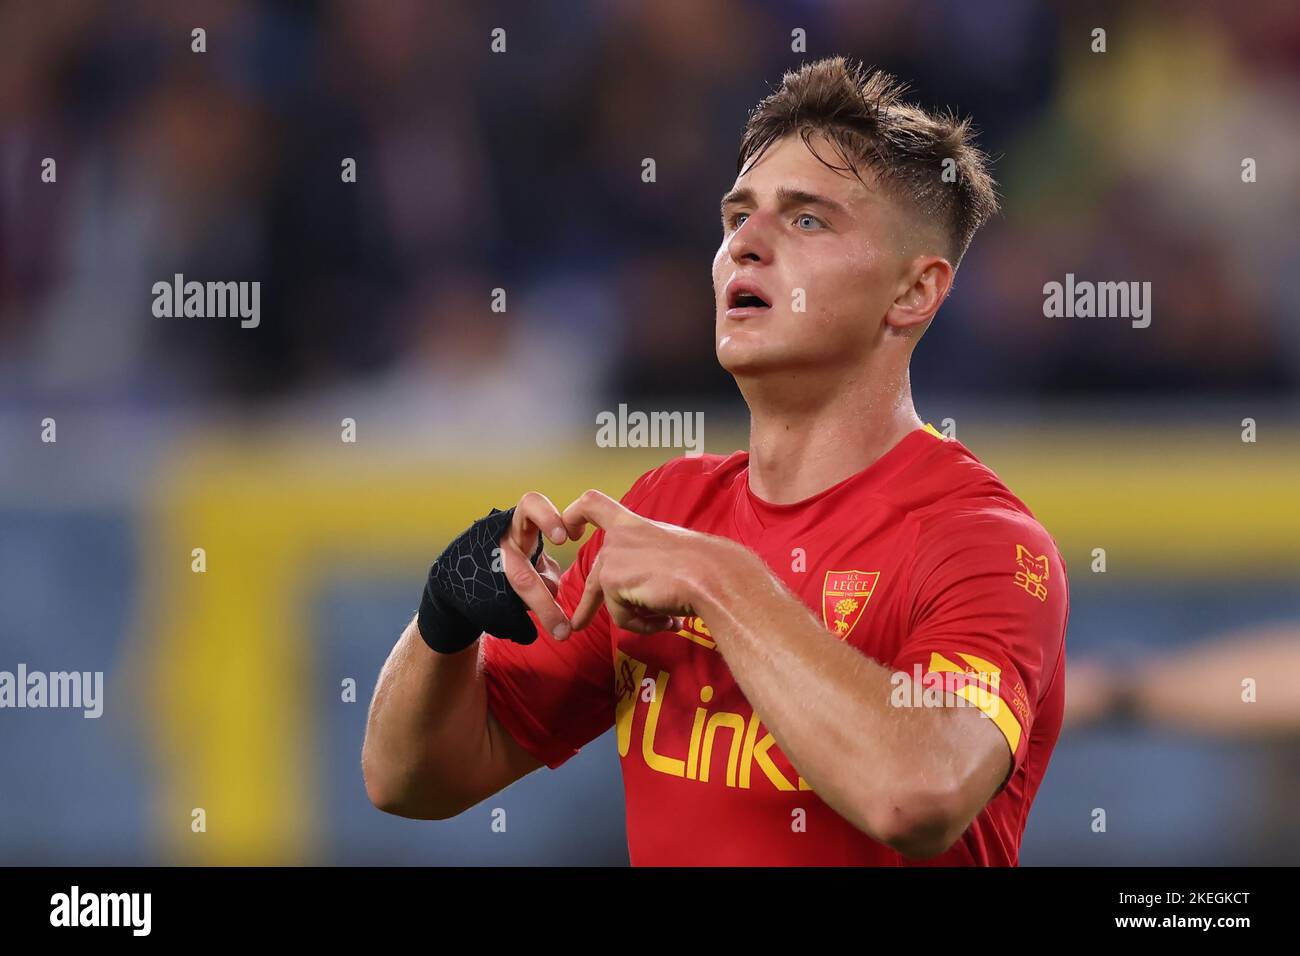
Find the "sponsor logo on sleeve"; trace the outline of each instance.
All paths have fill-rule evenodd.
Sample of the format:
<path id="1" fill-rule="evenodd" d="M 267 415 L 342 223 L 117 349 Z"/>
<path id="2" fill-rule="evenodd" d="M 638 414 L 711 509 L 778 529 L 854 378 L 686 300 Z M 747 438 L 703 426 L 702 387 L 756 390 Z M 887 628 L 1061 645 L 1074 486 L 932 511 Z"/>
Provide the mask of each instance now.
<path id="1" fill-rule="evenodd" d="M 1048 593 L 1047 582 L 1049 575 L 1049 561 L 1046 555 L 1033 556 L 1032 551 L 1018 544 L 1016 554 L 1017 569 L 1014 578 L 1015 584 L 1041 601 L 1045 601 Z"/>

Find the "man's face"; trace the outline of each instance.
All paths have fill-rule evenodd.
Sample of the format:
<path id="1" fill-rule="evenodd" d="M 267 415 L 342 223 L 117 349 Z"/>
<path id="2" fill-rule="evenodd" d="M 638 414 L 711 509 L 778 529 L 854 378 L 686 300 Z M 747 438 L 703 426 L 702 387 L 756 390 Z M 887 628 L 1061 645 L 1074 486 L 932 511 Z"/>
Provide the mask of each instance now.
<path id="1" fill-rule="evenodd" d="M 712 265 L 716 323 L 715 345 L 720 364 L 735 376 L 792 369 L 833 369 L 838 366 L 860 366 L 881 334 L 881 320 L 898 293 L 906 237 L 898 208 L 878 191 L 864 186 L 853 174 L 834 171 L 818 159 L 796 134 L 777 141 L 736 182 L 723 201 L 723 238 Z M 829 162 L 844 165 L 838 153 L 822 138 L 813 136 L 812 144 Z"/>

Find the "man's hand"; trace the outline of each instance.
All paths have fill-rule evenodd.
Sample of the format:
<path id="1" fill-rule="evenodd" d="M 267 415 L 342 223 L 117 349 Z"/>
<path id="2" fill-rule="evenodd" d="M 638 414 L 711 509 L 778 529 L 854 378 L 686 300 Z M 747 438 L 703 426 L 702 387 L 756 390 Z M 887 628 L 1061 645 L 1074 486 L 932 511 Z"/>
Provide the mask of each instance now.
<path id="1" fill-rule="evenodd" d="M 536 567 L 529 559 L 536 546 L 539 533 L 558 546 L 569 539 L 559 512 L 551 501 L 541 493 L 529 492 L 522 496 L 515 509 L 511 525 L 500 540 L 502 567 L 509 585 L 555 639 L 564 640 L 570 635 L 572 628 L 568 617 L 556 601 L 560 580 L 560 568 L 557 562 L 543 551 L 539 556 Z"/>
<path id="2" fill-rule="evenodd" d="M 556 507 L 543 496 L 528 492 L 514 508 L 504 511 L 494 509 L 457 536 L 431 565 L 417 615 L 417 631 L 432 650 L 445 654 L 459 653 L 474 644 L 483 632 L 527 646 L 537 639 L 537 625 L 527 612 L 533 610 L 539 622 L 558 639 L 566 639 L 572 631 L 567 616 L 555 600 L 560 581 L 559 566 L 543 552 L 543 532 L 558 544 L 568 539 Z"/>
<path id="3" fill-rule="evenodd" d="M 585 590 L 573 617 L 573 628 L 579 630 L 588 625 L 604 602 L 617 626 L 642 634 L 677 629 L 676 617 L 695 614 L 694 602 L 704 573 L 717 564 L 710 559 L 722 548 L 735 549 L 741 547 L 728 540 L 641 517 L 599 491 L 588 490 L 565 509 L 562 519 L 569 538 L 580 539 L 589 523 L 603 530 L 606 537 L 586 582 Z"/>

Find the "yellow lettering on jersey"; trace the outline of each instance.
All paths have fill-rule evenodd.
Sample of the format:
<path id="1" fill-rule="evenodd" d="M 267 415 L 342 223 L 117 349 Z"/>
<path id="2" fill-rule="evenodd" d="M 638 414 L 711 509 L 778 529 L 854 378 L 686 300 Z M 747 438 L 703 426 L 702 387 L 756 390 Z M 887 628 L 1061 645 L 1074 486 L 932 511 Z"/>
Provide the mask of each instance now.
<path id="1" fill-rule="evenodd" d="M 735 787 L 738 757 L 743 735 L 745 730 L 745 720 L 738 714 L 727 712 L 718 712 L 709 719 L 704 736 L 702 769 L 699 778 L 701 782 L 707 783 L 709 779 L 712 747 L 715 735 L 719 727 L 729 728 L 732 732 L 731 743 L 729 751 L 726 775 L 726 785 Z"/>
<path id="2" fill-rule="evenodd" d="M 714 696 L 713 686 L 705 685 L 700 690 L 700 700 L 704 705 L 695 708 L 686 760 L 659 753 L 655 749 L 660 714 L 665 702 L 670 673 L 660 669 L 655 681 L 654 696 L 647 706 L 642 734 L 642 757 L 649 768 L 665 774 L 706 783 L 710 781 L 714 745 L 721 730 L 730 731 L 724 786 L 749 789 L 755 764 L 778 791 L 812 791 L 812 787 L 799 775 L 796 787 L 785 777 L 768 752 L 777 742 L 769 732 L 758 740 L 760 718 L 752 711 L 747 723 L 744 715 L 727 711 L 710 713 L 707 706 Z M 620 757 L 628 756 L 638 703 L 642 698 L 641 687 L 649 665 L 616 650 L 616 729 Z"/>
<path id="3" fill-rule="evenodd" d="M 620 757 L 626 757 L 629 751 L 634 715 L 640 687 L 648 665 L 634 659 L 620 651 L 616 651 L 615 673 L 616 677 L 615 691 L 616 695 L 616 730 L 618 749 Z"/>
<path id="4" fill-rule="evenodd" d="M 755 744 L 760 719 L 757 713 L 753 711 L 747 728 L 741 762 L 739 784 L 741 788 L 749 788 L 753 763 L 757 763 L 759 767 L 778 790 L 791 791 L 795 789 L 769 758 L 766 751 L 776 743 L 771 734 L 766 734 L 762 740 Z"/>
<path id="5" fill-rule="evenodd" d="M 685 777 L 685 760 L 664 756 L 654 752 L 654 739 L 660 713 L 665 696 L 669 675 L 666 671 L 661 670 L 657 677 L 653 701 L 649 705 L 643 732 L 642 753 L 647 765 L 656 771 L 679 777 Z"/>
<path id="6" fill-rule="evenodd" d="M 693 722 L 688 752 L 688 759 L 686 773 L 687 779 L 697 779 L 700 743 L 707 714 L 706 708 L 697 706 Z"/>

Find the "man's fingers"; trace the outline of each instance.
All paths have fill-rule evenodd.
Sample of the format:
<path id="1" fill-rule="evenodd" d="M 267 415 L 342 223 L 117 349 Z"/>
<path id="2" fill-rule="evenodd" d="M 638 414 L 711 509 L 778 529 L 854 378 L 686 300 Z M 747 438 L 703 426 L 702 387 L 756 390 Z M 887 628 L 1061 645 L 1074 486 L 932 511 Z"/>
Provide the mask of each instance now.
<path id="1" fill-rule="evenodd" d="M 501 548 L 504 573 L 510 586 L 529 609 L 533 611 L 544 628 L 558 640 L 564 640 L 569 636 L 571 629 L 570 623 L 541 576 L 518 546 L 512 541 L 502 539 Z"/>
<path id="2" fill-rule="evenodd" d="M 553 597 L 557 596 L 561 582 L 561 569 L 557 562 L 549 555 L 543 552 L 540 556 L 536 567 L 546 587 Z"/>
<path id="3" fill-rule="evenodd" d="M 565 510 L 561 518 L 570 539 L 576 540 L 582 537 L 587 522 L 606 530 L 618 524 L 641 520 L 632 512 L 618 502 L 598 491 L 593 489 L 585 492 L 572 502 Z"/>
<path id="4" fill-rule="evenodd" d="M 599 582 L 600 572 L 600 556 L 598 555 L 586 579 L 583 593 L 573 614 L 572 623 L 574 630 L 581 630 L 590 624 L 604 602 L 604 596 Z"/>
<path id="5" fill-rule="evenodd" d="M 652 634 L 674 629 L 675 619 L 671 616 L 647 611 L 611 600 L 607 600 L 606 605 L 614 622 L 619 627 L 639 634 Z"/>
<path id="6" fill-rule="evenodd" d="M 546 496 L 536 492 L 528 492 L 522 496 L 516 507 L 512 521 L 511 538 L 521 551 L 528 555 L 532 554 L 536 546 L 537 535 L 539 531 L 554 544 L 564 544 L 568 539 L 567 529 L 557 508 Z"/>
<path id="7" fill-rule="evenodd" d="M 665 615 L 652 615 L 648 616 L 630 616 L 621 627 L 634 632 L 644 634 L 653 634 L 667 631 L 676 630 L 674 617 Z"/>

